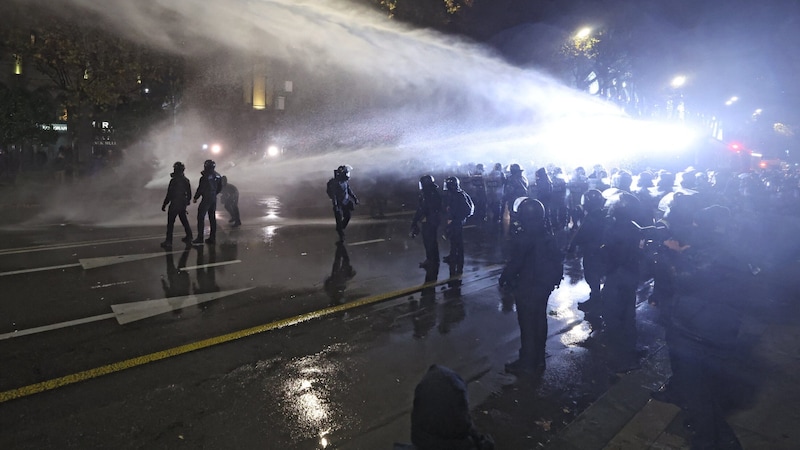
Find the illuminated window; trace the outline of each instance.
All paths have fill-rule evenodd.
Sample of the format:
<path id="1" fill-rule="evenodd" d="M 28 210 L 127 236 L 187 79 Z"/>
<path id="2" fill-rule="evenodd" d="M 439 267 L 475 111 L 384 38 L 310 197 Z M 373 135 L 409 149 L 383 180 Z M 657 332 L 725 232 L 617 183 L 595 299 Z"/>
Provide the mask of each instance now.
<path id="1" fill-rule="evenodd" d="M 22 73 L 22 56 L 20 55 L 16 55 L 15 53 L 14 57 L 15 61 L 14 66 L 14 74 L 17 75 L 21 75 Z"/>
<path id="2" fill-rule="evenodd" d="M 267 103 L 266 82 L 267 84 L 266 75 L 266 65 L 263 63 L 256 63 L 253 70 L 252 99 L 252 105 L 253 109 L 260 110 L 266 109 Z"/>

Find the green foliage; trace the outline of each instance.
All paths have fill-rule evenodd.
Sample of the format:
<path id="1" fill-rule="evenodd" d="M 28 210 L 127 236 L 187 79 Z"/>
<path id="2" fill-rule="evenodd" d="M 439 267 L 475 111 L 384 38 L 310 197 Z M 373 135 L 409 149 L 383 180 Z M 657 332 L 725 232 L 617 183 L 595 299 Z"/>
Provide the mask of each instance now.
<path id="1" fill-rule="evenodd" d="M 45 92 L 40 90 L 31 92 L 21 88 L 10 88 L 0 83 L 0 146 L 4 146 L 29 141 L 48 144 L 56 141 L 57 134 L 50 126 L 55 120 L 53 112 L 55 110 L 52 98 Z"/>
<path id="2" fill-rule="evenodd" d="M 173 101 L 182 84 L 182 72 L 178 61 L 126 40 L 105 29 L 91 26 L 91 18 L 82 17 L 80 22 L 69 20 L 69 17 L 53 16 L 25 5 L 17 5 L 1 12 L 11 17 L 7 22 L 15 26 L 0 29 L 0 48 L 7 54 L 21 55 L 27 70 L 33 69 L 36 75 L 28 78 L 28 83 L 49 91 L 67 113 L 68 123 L 87 120 L 93 114 L 100 111 L 114 111 L 118 106 L 137 102 L 142 96 L 146 87 L 153 92 L 151 98 L 158 92 Z"/>

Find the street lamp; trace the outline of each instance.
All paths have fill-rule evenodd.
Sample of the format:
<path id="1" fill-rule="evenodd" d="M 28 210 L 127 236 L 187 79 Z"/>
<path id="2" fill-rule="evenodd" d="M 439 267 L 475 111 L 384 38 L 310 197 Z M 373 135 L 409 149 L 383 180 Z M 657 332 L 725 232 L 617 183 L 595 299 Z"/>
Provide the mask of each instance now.
<path id="1" fill-rule="evenodd" d="M 678 88 L 683 86 L 686 82 L 686 77 L 682 75 L 677 75 L 679 76 L 674 77 L 672 81 L 671 82 L 671 86 L 674 88 Z"/>
<path id="2" fill-rule="evenodd" d="M 592 29 L 588 27 L 584 27 L 577 32 L 574 38 L 577 40 L 582 40 L 587 38 L 591 35 L 592 31 Z"/>

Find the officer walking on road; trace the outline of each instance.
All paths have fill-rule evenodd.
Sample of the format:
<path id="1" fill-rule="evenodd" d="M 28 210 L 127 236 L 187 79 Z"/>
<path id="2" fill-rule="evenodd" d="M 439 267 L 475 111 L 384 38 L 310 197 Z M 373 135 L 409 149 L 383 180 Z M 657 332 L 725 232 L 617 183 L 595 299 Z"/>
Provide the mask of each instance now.
<path id="1" fill-rule="evenodd" d="M 167 221 L 166 240 L 159 245 L 166 250 L 171 250 L 175 218 L 178 217 L 185 230 L 185 237 L 181 240 L 188 244 L 192 242 L 192 231 L 187 217 L 187 213 L 186 209 L 190 202 L 191 196 L 191 189 L 190 182 L 184 173 L 186 168 L 183 163 L 179 161 L 174 163 L 168 190 L 162 205 L 162 212 L 169 206 Z"/>
<path id="2" fill-rule="evenodd" d="M 351 189 L 349 184 L 350 174 L 352 167 L 348 165 L 340 165 L 334 172 L 334 177 L 329 180 L 327 184 L 327 193 L 332 202 L 333 210 L 336 223 L 336 230 L 339 237 L 339 242 L 344 242 L 345 238 L 345 230 L 351 218 L 351 214 L 355 207 L 359 203 L 358 199 Z"/>
<path id="3" fill-rule="evenodd" d="M 423 175 L 419 181 L 419 203 L 411 224 L 411 238 L 421 233 L 426 255 L 426 259 L 418 266 L 425 269 L 432 268 L 438 268 L 439 264 L 438 229 L 440 224 L 442 212 L 442 199 L 439 190 L 439 186 L 435 184 L 434 177 L 430 175 Z"/>
<path id="4" fill-rule="evenodd" d="M 204 241 L 209 244 L 215 244 L 216 228 L 216 218 L 215 216 L 217 195 L 222 191 L 222 180 L 220 175 L 215 171 L 216 163 L 212 160 L 206 160 L 204 163 L 204 168 L 202 172 L 198 187 L 194 195 L 193 202 L 197 203 L 198 199 L 203 197 L 198 207 L 197 216 L 198 227 L 196 240 L 192 241 L 195 244 L 203 244 L 204 228 L 205 216 L 208 215 L 210 230 L 209 238 Z"/>

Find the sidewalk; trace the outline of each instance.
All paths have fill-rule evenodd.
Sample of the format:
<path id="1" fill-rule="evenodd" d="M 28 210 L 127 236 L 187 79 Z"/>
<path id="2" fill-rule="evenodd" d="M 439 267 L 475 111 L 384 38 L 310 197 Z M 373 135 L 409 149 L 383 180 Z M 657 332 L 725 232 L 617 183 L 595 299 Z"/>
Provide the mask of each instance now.
<path id="1" fill-rule="evenodd" d="M 795 380 L 800 368 L 800 325 L 795 319 L 800 311 L 795 297 L 782 295 L 798 291 L 798 281 L 787 276 L 798 273 L 799 265 L 785 268 L 784 274 L 774 274 L 768 282 L 772 288 L 763 298 L 755 299 L 741 334 L 754 341 L 751 364 L 729 368 L 756 383 L 753 397 L 747 405 L 729 414 L 726 418 L 744 449 L 796 449 L 800 444 L 800 412 L 797 407 L 800 402 L 800 386 Z M 545 447 L 555 449 L 676 449 L 689 448 L 690 430 L 684 426 L 685 416 L 677 406 L 652 400 L 649 392 L 658 388 L 668 374 L 659 369 L 659 362 L 667 362 L 667 346 L 652 352 L 642 370 L 628 374 L 561 431 Z"/>

